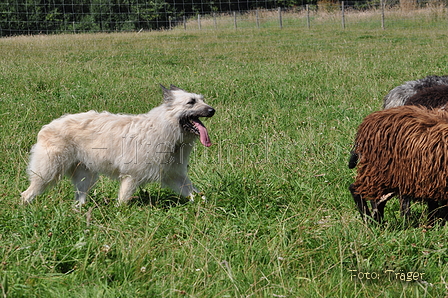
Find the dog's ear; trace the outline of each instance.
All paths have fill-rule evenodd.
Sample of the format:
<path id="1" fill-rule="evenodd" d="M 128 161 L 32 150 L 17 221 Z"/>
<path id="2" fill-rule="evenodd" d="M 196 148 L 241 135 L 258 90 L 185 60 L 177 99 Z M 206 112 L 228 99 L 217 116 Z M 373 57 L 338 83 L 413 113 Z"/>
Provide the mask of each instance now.
<path id="1" fill-rule="evenodd" d="M 159 85 L 161 86 L 163 93 L 163 98 L 165 101 L 170 100 L 172 99 L 171 92 L 171 91 L 172 90 L 168 89 L 161 84 Z"/>
<path id="2" fill-rule="evenodd" d="M 180 90 L 184 91 L 184 90 L 175 86 L 171 84 L 170 86 L 170 90 Z"/>

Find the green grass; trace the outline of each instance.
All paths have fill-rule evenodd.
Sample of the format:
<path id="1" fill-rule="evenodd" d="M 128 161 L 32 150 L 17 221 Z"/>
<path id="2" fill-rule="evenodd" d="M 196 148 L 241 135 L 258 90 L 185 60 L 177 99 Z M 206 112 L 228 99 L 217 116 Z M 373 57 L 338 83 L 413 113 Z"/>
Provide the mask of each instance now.
<path id="1" fill-rule="evenodd" d="M 356 173 L 347 169 L 347 161 L 356 128 L 366 115 L 382 107 L 382 98 L 390 89 L 406 81 L 432 74 L 447 74 L 446 31 L 422 26 L 416 29 L 324 29 L 299 30 L 295 28 L 250 30 L 190 31 L 20 37 L 0 39 L 0 259 L 0 294 L 4 297 L 373 297 L 442 297 L 446 294 L 448 228 L 444 226 L 424 227 L 424 208 L 419 203 L 413 204 L 414 226 L 404 225 L 398 214 L 398 203 L 394 200 L 387 205 L 386 223 L 383 227 L 367 226 L 360 219 L 347 188 Z M 26 167 L 29 151 L 41 126 L 65 113 L 76 113 L 92 109 L 124 113 L 143 113 L 162 102 L 158 83 L 175 85 L 190 91 L 203 94 L 217 112 L 214 117 L 206 121 L 214 146 L 206 149 L 198 144 L 191 158 L 190 177 L 206 194 L 208 201 L 183 204 L 172 194 L 154 185 L 146 186 L 129 206 L 115 207 L 118 183 L 102 177 L 90 195 L 90 202 L 79 211 L 73 210 L 73 190 L 67 179 L 38 198 L 30 207 L 19 206 L 19 193 L 27 187 Z M 384 274 L 386 270 L 424 273 L 422 282 L 401 281 Z M 352 271 L 381 274 L 377 280 L 358 280 Z"/>

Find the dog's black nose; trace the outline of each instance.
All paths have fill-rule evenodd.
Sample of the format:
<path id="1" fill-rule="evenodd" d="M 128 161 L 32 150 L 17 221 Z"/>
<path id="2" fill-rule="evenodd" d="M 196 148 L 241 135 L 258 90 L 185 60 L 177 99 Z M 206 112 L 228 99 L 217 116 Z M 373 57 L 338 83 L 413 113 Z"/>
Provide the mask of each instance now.
<path id="1" fill-rule="evenodd" d="M 214 115 L 215 111 L 215 109 L 210 107 L 208 110 L 208 117 L 212 117 Z"/>

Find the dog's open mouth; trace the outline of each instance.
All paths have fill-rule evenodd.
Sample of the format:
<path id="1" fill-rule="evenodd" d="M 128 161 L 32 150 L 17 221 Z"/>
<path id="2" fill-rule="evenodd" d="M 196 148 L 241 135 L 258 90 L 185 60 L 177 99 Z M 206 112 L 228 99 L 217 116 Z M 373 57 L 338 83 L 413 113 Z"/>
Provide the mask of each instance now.
<path id="1" fill-rule="evenodd" d="M 193 118 L 186 118 L 181 121 L 181 126 L 182 124 L 183 129 L 198 136 L 199 136 L 201 142 L 204 146 L 209 147 L 211 146 L 211 142 L 207 129 L 204 125 L 199 119 L 200 118 L 191 117 Z"/>

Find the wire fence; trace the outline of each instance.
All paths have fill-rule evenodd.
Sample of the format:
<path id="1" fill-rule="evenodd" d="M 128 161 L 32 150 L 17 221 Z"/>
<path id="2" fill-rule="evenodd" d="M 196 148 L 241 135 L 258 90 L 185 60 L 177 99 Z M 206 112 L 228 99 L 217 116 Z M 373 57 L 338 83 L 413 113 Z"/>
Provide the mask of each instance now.
<path id="1" fill-rule="evenodd" d="M 310 4 L 297 5 L 297 0 L 286 0 L 222 1 L 187 2 L 183 0 L 166 1 L 120 0 L 0 0 L 0 36 L 69 33 L 135 31 L 150 30 L 190 30 L 262 28 L 273 27 L 297 27 L 310 28 L 326 24 L 326 26 L 337 26 L 343 29 L 352 26 L 380 27 L 384 29 L 393 26 L 408 27 L 419 26 L 423 23 L 430 26 L 448 26 L 447 0 L 429 0 L 425 1 L 409 0 L 384 0 L 331 2 L 334 0 L 323 0 Z"/>

